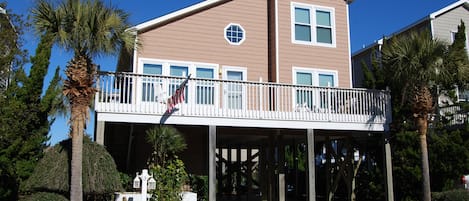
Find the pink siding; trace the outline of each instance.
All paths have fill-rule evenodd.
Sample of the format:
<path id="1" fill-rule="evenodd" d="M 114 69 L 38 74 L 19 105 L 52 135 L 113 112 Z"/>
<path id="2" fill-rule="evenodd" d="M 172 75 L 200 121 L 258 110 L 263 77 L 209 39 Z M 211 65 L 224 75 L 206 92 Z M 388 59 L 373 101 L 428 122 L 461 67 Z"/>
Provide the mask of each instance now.
<path id="1" fill-rule="evenodd" d="M 268 67 L 267 12 L 267 1 L 263 0 L 236 0 L 225 3 L 189 16 L 184 18 L 139 34 L 143 48 L 138 52 L 138 57 L 146 58 L 211 63 L 219 64 L 221 69 L 224 66 L 232 66 L 247 67 L 248 80 L 253 81 L 258 81 L 260 76 L 267 81 L 268 73 Z M 225 40 L 224 33 L 225 27 L 231 23 L 239 24 L 245 29 L 246 39 L 241 45 L 231 45 Z"/>
<path id="2" fill-rule="evenodd" d="M 279 35 L 279 78 L 281 83 L 292 83 L 292 67 L 303 67 L 319 69 L 336 70 L 338 71 L 338 81 L 340 87 L 349 87 L 350 85 L 349 52 L 347 14 L 347 6 L 345 0 L 316 0 L 312 1 L 302 0 L 295 0 L 292 2 L 310 4 L 319 6 L 335 8 L 336 42 L 336 47 L 325 47 L 310 45 L 293 44 L 291 38 L 291 1 L 278 1 L 279 19 L 278 25 Z"/>

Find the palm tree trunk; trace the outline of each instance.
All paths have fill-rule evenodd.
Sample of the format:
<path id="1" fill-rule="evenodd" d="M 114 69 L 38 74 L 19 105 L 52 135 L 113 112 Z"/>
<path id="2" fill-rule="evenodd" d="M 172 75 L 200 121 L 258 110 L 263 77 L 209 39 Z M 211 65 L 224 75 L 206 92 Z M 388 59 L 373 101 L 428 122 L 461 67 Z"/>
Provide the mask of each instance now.
<path id="1" fill-rule="evenodd" d="M 426 114 L 421 116 L 417 117 L 416 121 L 418 129 L 420 136 L 421 155 L 422 163 L 422 175 L 423 181 L 422 185 L 423 189 L 423 201 L 431 201 L 431 193 L 430 182 L 429 165 L 428 156 L 427 141 L 426 137 L 427 135 L 428 123 L 427 118 L 428 114 Z"/>
<path id="2" fill-rule="evenodd" d="M 71 120 L 72 122 L 72 129 L 71 133 L 72 137 L 72 149 L 71 172 L 71 177 L 70 200 L 72 201 L 82 201 L 83 199 L 82 171 L 82 156 L 84 123 L 85 123 L 82 117 L 81 118 L 80 110 L 75 107 L 79 106 L 73 105 L 72 108 Z"/>
<path id="3" fill-rule="evenodd" d="M 89 58 L 85 56 L 76 56 L 68 63 L 66 71 L 67 79 L 64 83 L 64 94 L 70 99 L 71 115 L 70 121 L 71 123 L 72 151 L 71 172 L 70 201 L 82 201 L 83 199 L 82 162 L 83 163 L 82 155 L 84 130 L 89 116 L 88 109 L 96 89 L 93 87 L 95 70 L 96 68 Z"/>

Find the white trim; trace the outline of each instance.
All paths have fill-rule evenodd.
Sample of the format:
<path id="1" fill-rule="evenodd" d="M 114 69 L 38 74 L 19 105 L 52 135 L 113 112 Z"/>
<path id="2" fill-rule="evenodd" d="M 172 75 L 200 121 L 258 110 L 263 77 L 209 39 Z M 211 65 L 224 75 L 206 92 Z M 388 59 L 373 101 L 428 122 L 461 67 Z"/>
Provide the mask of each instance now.
<path id="1" fill-rule="evenodd" d="M 162 118 L 167 118 L 165 121 L 166 124 L 189 125 L 204 125 L 221 126 L 244 127 L 275 128 L 307 129 L 341 130 L 375 131 L 385 131 L 388 125 L 381 123 L 354 123 L 340 122 L 318 121 L 310 122 L 312 121 L 284 120 L 249 119 L 229 118 L 205 117 L 200 117 L 182 116 L 172 115 L 168 118 L 161 115 L 135 114 L 109 113 L 105 113 L 97 112 L 97 121 L 115 122 L 138 123 L 158 124 Z"/>
<path id="2" fill-rule="evenodd" d="M 135 73 L 139 74 L 143 74 L 143 64 L 160 64 L 163 66 L 162 73 L 164 75 L 169 75 L 170 71 L 169 70 L 170 65 L 187 66 L 188 68 L 188 73 L 194 76 L 196 76 L 195 71 L 196 73 L 196 67 L 210 68 L 214 69 L 214 78 L 212 79 L 219 79 L 219 73 L 218 75 L 219 68 L 219 64 L 210 63 L 198 62 L 189 61 L 167 60 L 163 59 L 143 58 L 138 58 L 139 64 Z"/>
<path id="3" fill-rule="evenodd" d="M 431 18 L 429 18 L 430 26 L 430 33 L 432 40 L 435 40 L 434 25 L 433 19 Z"/>
<path id="4" fill-rule="evenodd" d="M 432 13 L 429 15 L 430 19 L 434 19 L 438 16 L 444 13 L 461 5 L 462 4 L 469 4 L 469 0 L 460 0 L 458 1 L 453 3 L 437 11 Z"/>
<path id="5" fill-rule="evenodd" d="M 138 35 L 136 35 L 134 44 L 133 59 L 133 70 L 132 68 L 133 73 L 137 73 L 137 71 L 135 67 L 136 67 L 138 63 L 137 60 L 138 54 L 137 49 L 138 39 Z"/>
<path id="6" fill-rule="evenodd" d="M 227 42 L 232 45 L 241 45 L 246 39 L 246 31 L 240 24 L 234 23 L 229 23 L 223 30 L 224 37 Z M 231 26 L 238 26 L 242 31 L 243 32 L 243 36 L 241 40 L 237 43 L 230 41 L 227 36 L 226 33 L 227 29 Z"/>
<path id="7" fill-rule="evenodd" d="M 226 0 L 206 0 L 199 3 L 193 5 L 174 12 L 168 14 L 145 22 L 137 25 L 132 28 L 134 28 L 138 31 L 146 29 L 159 24 L 163 24 L 165 22 L 197 10 L 206 7 L 225 1 Z"/>
<path id="8" fill-rule="evenodd" d="M 243 80 L 241 81 L 247 81 L 247 68 L 245 67 L 229 66 L 223 66 L 222 69 L 223 72 L 222 79 L 227 80 L 227 71 L 235 71 L 242 72 L 243 74 Z"/>
<path id="9" fill-rule="evenodd" d="M 280 73 L 279 66 L 279 30 L 278 25 L 279 27 L 278 16 L 278 0 L 275 0 L 275 34 L 275 38 L 276 56 L 276 83 L 280 83 L 279 78 L 279 71 Z"/>
<path id="10" fill-rule="evenodd" d="M 349 71 L 349 83 L 350 81 L 349 87 L 352 88 L 353 88 L 353 77 L 352 73 L 353 73 L 351 58 L 352 60 L 351 51 L 351 40 L 350 31 L 349 14 L 349 4 L 346 4 L 346 11 L 347 23 L 348 47 L 348 53 Z"/>
<path id="11" fill-rule="evenodd" d="M 334 85 L 329 87 L 335 87 L 339 86 L 338 76 L 338 72 L 337 70 L 333 70 L 323 69 L 313 68 L 301 67 L 293 66 L 292 69 L 292 84 L 296 85 L 297 80 L 296 79 L 296 72 L 300 72 L 311 73 L 312 75 L 312 86 L 319 86 L 319 74 L 323 74 L 332 75 L 334 76 Z"/>
<path id="12" fill-rule="evenodd" d="M 291 17 L 290 15 L 291 21 L 291 40 L 293 44 L 308 45 L 320 46 L 325 47 L 329 47 L 336 48 L 336 33 L 335 12 L 335 8 L 302 3 L 295 2 L 291 2 Z M 299 8 L 308 9 L 310 13 L 310 23 L 311 41 L 304 41 L 296 40 L 295 35 L 295 8 Z M 331 33 L 331 37 L 332 43 L 326 43 L 318 42 L 316 32 L 318 25 L 317 26 L 316 13 L 318 11 L 330 12 L 330 19 L 331 27 L 330 25 Z"/>

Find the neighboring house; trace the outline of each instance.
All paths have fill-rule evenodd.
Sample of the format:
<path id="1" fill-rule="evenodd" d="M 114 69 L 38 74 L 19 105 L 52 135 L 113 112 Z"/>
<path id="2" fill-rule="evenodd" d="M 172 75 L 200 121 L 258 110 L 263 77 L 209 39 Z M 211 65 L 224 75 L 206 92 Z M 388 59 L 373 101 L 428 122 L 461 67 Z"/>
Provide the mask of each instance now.
<path id="1" fill-rule="evenodd" d="M 458 30 L 457 27 L 461 24 L 461 20 L 466 24 L 466 47 L 469 47 L 469 29 L 467 28 L 469 24 L 469 0 L 459 0 L 439 10 L 434 12 L 394 33 L 387 37 L 378 40 L 364 48 L 352 54 L 352 68 L 353 86 L 358 88 L 363 87 L 363 79 L 362 62 L 365 62 L 368 67 L 371 67 L 371 61 L 373 56 L 379 59 L 383 41 L 395 36 L 408 33 L 412 31 L 430 31 L 432 38 L 444 41 L 450 44 L 454 42 L 454 37 Z M 468 100 L 468 91 L 460 90 L 456 86 L 454 91 L 456 98 L 450 98 L 442 93 L 437 100 L 441 110 L 441 114 L 449 113 L 454 114 L 457 116 L 452 120 L 454 124 L 467 121 L 467 114 L 458 114 L 461 110 L 460 106 L 452 105 L 456 102 Z M 466 48 L 468 55 L 469 57 L 469 48 Z"/>
<path id="2" fill-rule="evenodd" d="M 363 74 L 361 61 L 365 61 L 368 66 L 371 66 L 371 61 L 372 53 L 379 57 L 380 51 L 384 40 L 397 35 L 408 33 L 412 31 L 420 31 L 425 30 L 431 33 L 432 38 L 444 41 L 450 44 L 453 42 L 455 33 L 457 32 L 457 28 L 462 19 L 466 26 L 466 35 L 469 36 L 469 30 L 466 25 L 469 25 L 469 0 L 459 0 L 439 10 L 432 13 L 394 33 L 387 37 L 378 40 L 364 48 L 357 51 L 352 54 L 353 87 L 363 87 Z M 469 48 L 469 40 L 466 40 L 467 44 Z M 469 57 L 469 50 L 468 55 Z"/>
<path id="3" fill-rule="evenodd" d="M 0 94 L 2 94 L 7 88 L 10 80 L 11 62 L 6 60 L 10 60 L 9 56 L 11 47 L 15 45 L 16 45 L 16 39 L 12 40 L 14 41 L 9 40 L 5 40 L 3 39 L 0 43 Z M 16 32 L 11 22 L 5 9 L 1 7 L 0 8 L 0 34 L 5 35 L 10 34 L 13 30 L 15 34 Z"/>
<path id="4" fill-rule="evenodd" d="M 334 193 L 338 196 L 349 196 L 352 191 L 353 159 L 359 159 L 358 153 L 351 148 L 351 142 L 363 143 L 369 149 L 383 150 L 384 136 L 391 120 L 390 95 L 385 91 L 353 89 L 351 81 L 350 46 L 348 11 L 348 0 L 295 0 L 289 1 L 265 0 L 208 0 L 135 26 L 138 42 L 142 46 L 132 52 L 121 52 L 118 63 L 118 72 L 100 72 L 97 85 L 98 89 L 95 100 L 96 120 L 95 141 L 106 146 L 121 171 L 133 173 L 145 167 L 152 148 L 145 142 L 145 131 L 155 125 L 165 124 L 175 126 L 185 137 L 188 147 L 181 156 L 189 173 L 208 176 L 209 188 L 209 200 L 313 200 L 320 197 L 326 198 Z M 168 99 L 188 75 L 192 75 L 184 91 L 185 100 L 171 113 L 166 112 Z M 392 187 L 389 165 L 387 179 Z M 388 195 L 392 201 L 392 188 Z"/>

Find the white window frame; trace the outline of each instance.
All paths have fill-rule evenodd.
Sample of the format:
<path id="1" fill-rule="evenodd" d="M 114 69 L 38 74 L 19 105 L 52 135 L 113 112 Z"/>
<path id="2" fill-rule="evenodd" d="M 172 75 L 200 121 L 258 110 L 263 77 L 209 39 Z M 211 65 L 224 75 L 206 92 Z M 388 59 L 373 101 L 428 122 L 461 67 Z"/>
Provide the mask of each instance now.
<path id="1" fill-rule="evenodd" d="M 247 68 L 245 67 L 225 66 L 223 66 L 222 69 L 222 79 L 224 80 L 228 80 L 228 79 L 227 75 L 228 71 L 242 72 L 243 75 L 242 80 L 243 81 L 247 81 Z M 244 85 L 242 85 L 242 102 L 241 109 L 246 109 L 247 99 L 246 86 Z M 223 91 L 224 91 L 223 96 L 223 107 L 227 109 L 228 109 L 227 104 L 228 106 L 227 99 L 228 101 L 227 94 L 224 92 L 228 90 L 226 90 L 225 85 Z"/>
<path id="2" fill-rule="evenodd" d="M 137 74 L 143 74 L 143 68 L 144 64 L 155 64 L 162 65 L 162 76 L 170 76 L 170 66 L 184 66 L 188 67 L 188 74 L 190 74 L 192 78 L 196 78 L 196 70 L 198 67 L 203 68 L 213 69 L 214 75 L 213 79 L 219 79 L 219 66 L 218 64 L 198 62 L 186 61 L 169 60 L 146 58 L 139 58 L 137 68 Z M 142 80 L 138 79 L 136 91 L 137 102 L 142 102 Z M 218 99 L 219 95 L 219 90 L 217 85 L 215 85 L 214 94 L 214 105 L 218 107 L 219 103 Z M 188 94 L 196 94 L 196 87 L 194 84 L 190 84 L 188 90 Z M 196 96 L 189 96 L 186 104 L 196 104 Z M 163 89 L 168 89 L 170 83 L 163 83 Z M 172 94 L 167 94 L 168 97 Z"/>
<path id="3" fill-rule="evenodd" d="M 333 75 L 334 77 L 334 85 L 329 87 L 335 87 L 339 86 L 338 79 L 338 71 L 336 70 L 332 70 L 316 68 L 298 67 L 293 67 L 292 70 L 292 78 L 293 85 L 296 85 L 297 81 L 296 74 L 297 72 L 310 73 L 312 74 L 312 86 L 319 86 L 319 74 Z"/>
<path id="4" fill-rule="evenodd" d="M 224 37 L 227 42 L 232 45 L 241 45 L 246 39 L 246 31 L 240 24 L 236 23 L 229 23 L 223 30 Z M 237 43 L 230 41 L 228 37 L 227 38 L 226 33 L 227 29 L 231 26 L 238 26 L 243 32 L 243 38 Z"/>
<path id="5" fill-rule="evenodd" d="M 310 45 L 326 47 L 331 47 L 336 48 L 336 33 L 335 12 L 335 8 L 331 7 L 327 7 L 310 4 L 291 2 L 291 40 L 293 44 Z M 295 35 L 295 8 L 299 8 L 308 9 L 310 12 L 310 23 L 311 41 L 306 41 L 296 40 Z M 317 42 L 317 28 L 318 26 L 316 20 L 316 11 L 324 11 L 330 13 L 331 27 L 331 35 L 332 43 L 327 43 Z"/>
<path id="6" fill-rule="evenodd" d="M 329 75 L 333 75 L 334 79 L 334 85 L 329 87 L 339 87 L 338 72 L 337 70 L 332 70 L 316 68 L 298 67 L 293 66 L 295 67 L 292 67 L 292 83 L 293 85 L 297 85 L 297 78 L 296 76 L 297 72 L 306 73 L 310 73 L 312 76 L 312 86 L 319 87 L 319 76 L 320 74 Z M 293 109 L 297 109 L 296 96 L 297 98 L 296 92 L 297 94 L 295 87 L 292 92 L 293 96 L 291 97 L 293 106 L 292 104 Z M 314 108 L 308 108 L 311 110 L 319 108 L 319 106 L 314 104 L 315 103 L 320 103 L 320 99 L 319 95 L 316 95 L 313 100 L 313 107 L 316 107 Z"/>

